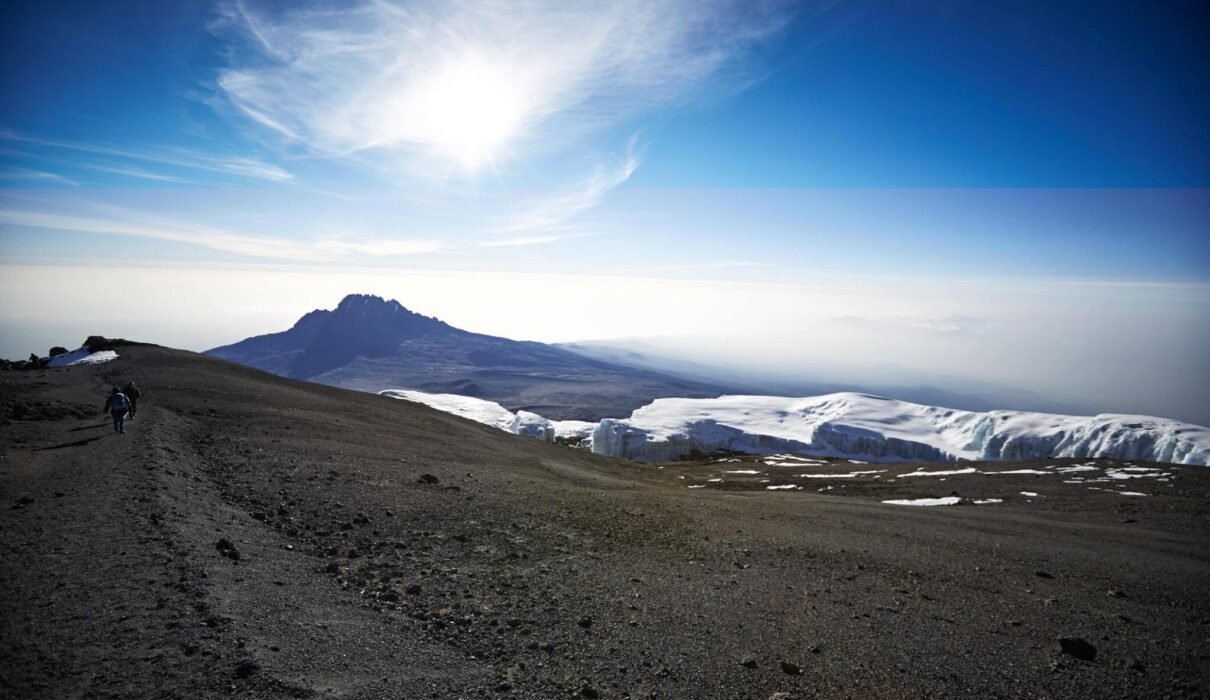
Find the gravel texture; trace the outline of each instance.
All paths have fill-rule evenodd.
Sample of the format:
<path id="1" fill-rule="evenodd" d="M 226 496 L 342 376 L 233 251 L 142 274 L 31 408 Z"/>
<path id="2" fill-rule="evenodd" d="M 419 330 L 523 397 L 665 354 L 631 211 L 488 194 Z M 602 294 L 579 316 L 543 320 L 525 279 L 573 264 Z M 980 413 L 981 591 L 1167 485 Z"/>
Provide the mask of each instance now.
<path id="1" fill-rule="evenodd" d="M 770 466 L 755 458 L 643 466 L 510 435 L 406 402 L 289 380 L 193 353 L 133 346 L 107 365 L 0 373 L 0 697 L 45 697 L 638 698 L 893 698 L 944 697 L 1080 698 L 1201 697 L 1210 686 L 1210 470 L 1171 467 L 1169 481 L 1125 485 L 1148 496 L 1132 497 L 1047 475 L 967 475 L 894 479 L 920 465 L 893 466 L 877 477 L 798 478 L 795 473 L 883 469 L 833 460 L 808 469 Z M 108 387 L 132 379 L 144 390 L 137 419 L 119 436 L 99 411 Z M 904 507 L 880 501 L 955 496 L 965 499 L 956 506 Z"/>

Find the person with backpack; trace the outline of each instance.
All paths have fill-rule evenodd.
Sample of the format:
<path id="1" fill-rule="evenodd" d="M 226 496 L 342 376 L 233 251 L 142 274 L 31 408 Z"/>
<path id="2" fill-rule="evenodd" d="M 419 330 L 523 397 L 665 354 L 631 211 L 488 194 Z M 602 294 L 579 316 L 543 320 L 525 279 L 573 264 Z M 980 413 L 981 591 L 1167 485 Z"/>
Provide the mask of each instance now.
<path id="1" fill-rule="evenodd" d="M 130 401 L 121 391 L 119 387 L 115 386 L 103 407 L 103 411 L 109 411 L 113 419 L 115 432 L 125 434 L 124 421 L 126 414 L 130 407 Z"/>
<path id="2" fill-rule="evenodd" d="M 141 393 L 133 381 L 129 381 L 122 389 L 122 393 L 126 396 L 129 401 L 129 416 L 130 420 L 134 420 L 137 414 L 137 404 L 140 397 Z"/>

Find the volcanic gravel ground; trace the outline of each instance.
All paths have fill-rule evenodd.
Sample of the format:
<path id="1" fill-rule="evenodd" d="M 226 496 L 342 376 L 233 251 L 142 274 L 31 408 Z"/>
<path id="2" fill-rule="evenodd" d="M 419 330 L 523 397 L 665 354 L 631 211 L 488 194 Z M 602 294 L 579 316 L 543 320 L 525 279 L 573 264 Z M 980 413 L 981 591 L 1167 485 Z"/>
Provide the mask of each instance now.
<path id="1" fill-rule="evenodd" d="M 1201 697 L 1210 682 L 1210 470 L 1141 463 L 1169 476 L 1088 483 L 1128 464 L 1095 461 L 1096 471 L 1051 473 L 1087 460 L 946 465 L 855 465 L 843 460 L 775 467 L 766 457 L 642 466 L 514 436 L 406 402 L 288 380 L 182 351 L 130 346 L 111 364 L 36 372 L 3 372 L 0 400 L 0 697 L 429 697 L 624 698 Z M 118 436 L 98 410 L 109 386 L 131 379 L 145 390 L 138 417 Z M 983 471 L 1034 469 L 1047 473 L 899 477 L 908 472 L 971 468 Z M 910 508 L 880 501 L 949 496 L 963 499 L 955 506 Z M 882 470 L 887 472 L 820 478 L 796 475 Z"/>

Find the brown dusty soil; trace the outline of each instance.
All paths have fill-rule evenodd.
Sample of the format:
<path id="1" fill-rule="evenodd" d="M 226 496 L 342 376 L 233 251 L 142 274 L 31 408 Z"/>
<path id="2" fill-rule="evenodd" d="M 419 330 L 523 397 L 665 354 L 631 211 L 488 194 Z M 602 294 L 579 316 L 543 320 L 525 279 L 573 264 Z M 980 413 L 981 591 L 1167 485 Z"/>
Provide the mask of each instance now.
<path id="1" fill-rule="evenodd" d="M 839 459 L 805 467 L 769 465 L 770 459 L 641 465 L 512 436 L 407 402 L 288 380 L 194 354 L 151 347 L 129 347 L 111 364 L 0 375 L 0 697 L 672 698 L 1076 698 L 1201 697 L 1210 686 L 1210 470 L 1138 463 L 1163 470 L 1141 479 L 1093 481 L 1128 464 L 1095 462 L 1096 470 L 1057 473 L 1086 459 L 1027 464 L 924 465 L 923 470 L 1034 468 L 1047 474 L 973 474 L 895 478 L 921 465 L 855 465 Z M 99 411 L 108 386 L 131 379 L 145 389 L 138 417 L 118 436 Z M 953 495 L 1002 503 L 921 508 L 883 504 L 882 500 Z M 1080 637 L 1096 649 L 1095 659 L 1083 660 L 1061 650 L 1059 637 Z M 799 475 L 878 469 L 886 472 L 824 479 Z"/>

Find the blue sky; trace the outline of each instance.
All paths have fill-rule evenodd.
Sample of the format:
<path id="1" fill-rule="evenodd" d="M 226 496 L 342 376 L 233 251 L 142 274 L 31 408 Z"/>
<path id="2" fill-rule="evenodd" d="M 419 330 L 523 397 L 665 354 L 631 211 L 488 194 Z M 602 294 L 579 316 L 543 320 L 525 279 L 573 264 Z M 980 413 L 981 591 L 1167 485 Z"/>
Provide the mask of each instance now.
<path id="1" fill-rule="evenodd" d="M 1157 349 L 1148 358 L 1172 370 L 1117 392 L 1095 384 L 1131 372 L 1143 350 L 1098 362 L 1086 381 L 1053 391 L 1093 393 L 1092 407 L 1130 411 L 1142 385 L 1152 387 L 1145 409 L 1160 412 L 1181 381 L 1210 369 L 1196 358 L 1210 312 L 1210 12 L 1203 3 L 728 2 L 724 1 L 275 3 L 225 0 L 172 3 L 25 3 L 5 7 L 0 28 L 0 267 L 2 355 L 66 341 L 58 334 L 97 332 L 86 322 L 103 314 L 87 290 L 119 265 L 161 304 L 140 306 L 135 332 L 198 349 L 228 341 L 251 328 L 197 313 L 198 333 L 173 326 L 172 279 L 205 290 L 220 272 L 268 278 L 249 323 L 277 327 L 323 301 L 298 290 L 356 286 L 356 270 L 407 305 L 477 329 L 547 340 L 687 334 L 712 325 L 775 327 L 794 317 L 802 336 L 841 317 L 932 329 L 945 317 L 1013 319 L 1033 332 L 994 342 L 1036 344 L 1062 327 L 1085 338 L 1059 359 L 1004 360 L 996 379 L 1043 390 L 1089 363 L 1086 350 L 1140 317 L 1166 319 L 1172 355 Z M 589 310 L 621 280 L 647 293 L 649 315 L 686 322 L 652 323 L 631 312 L 585 324 L 524 316 L 493 304 L 519 285 L 517 275 L 546 280 L 547 295 Z M 867 363 L 900 363 L 915 371 L 983 375 L 977 358 L 943 369 L 927 350 L 909 363 L 889 349 Z M 735 318 L 718 319 L 692 301 L 703 279 L 726 285 Z M 61 289 L 86 278 L 54 318 L 25 309 L 28 294 Z M 405 279 L 457 280 L 441 294 L 420 294 Z M 940 283 L 949 291 L 917 295 L 903 291 Z M 786 309 L 810 297 L 815 317 Z M 1168 413 L 1193 413 L 1175 401 Z"/>

